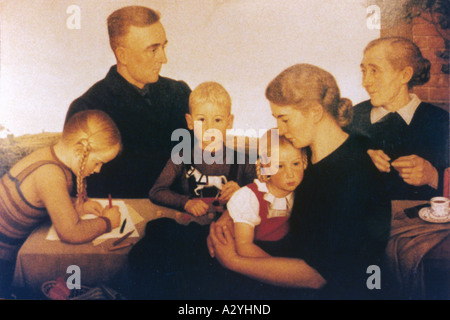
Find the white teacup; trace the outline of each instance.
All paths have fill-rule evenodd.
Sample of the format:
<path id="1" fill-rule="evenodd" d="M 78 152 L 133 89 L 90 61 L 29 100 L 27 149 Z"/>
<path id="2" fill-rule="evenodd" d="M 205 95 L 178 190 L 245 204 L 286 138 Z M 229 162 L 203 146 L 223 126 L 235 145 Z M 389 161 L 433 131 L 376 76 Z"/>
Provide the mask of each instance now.
<path id="1" fill-rule="evenodd" d="M 436 217 L 441 218 L 447 217 L 448 216 L 450 211 L 449 208 L 450 201 L 448 198 L 444 197 L 435 197 L 430 200 L 431 206 L 431 214 Z"/>

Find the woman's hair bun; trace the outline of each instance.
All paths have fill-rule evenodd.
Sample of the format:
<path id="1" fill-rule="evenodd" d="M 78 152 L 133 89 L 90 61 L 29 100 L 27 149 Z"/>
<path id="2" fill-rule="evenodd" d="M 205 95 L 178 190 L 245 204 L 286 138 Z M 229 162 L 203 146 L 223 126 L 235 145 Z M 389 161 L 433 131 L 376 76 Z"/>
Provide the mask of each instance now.
<path id="1" fill-rule="evenodd" d="M 341 127 L 344 127 L 348 125 L 352 122 L 353 114 L 353 104 L 351 100 L 347 98 L 341 98 L 338 103 L 337 113 L 337 119 L 336 119 L 338 123 Z"/>
<path id="2" fill-rule="evenodd" d="M 414 71 L 414 75 L 413 76 L 408 84 L 410 88 L 411 88 L 418 85 L 422 85 L 428 82 L 430 78 L 430 74 L 431 64 L 429 60 L 425 58 L 422 58 L 417 64 L 417 66 Z"/>

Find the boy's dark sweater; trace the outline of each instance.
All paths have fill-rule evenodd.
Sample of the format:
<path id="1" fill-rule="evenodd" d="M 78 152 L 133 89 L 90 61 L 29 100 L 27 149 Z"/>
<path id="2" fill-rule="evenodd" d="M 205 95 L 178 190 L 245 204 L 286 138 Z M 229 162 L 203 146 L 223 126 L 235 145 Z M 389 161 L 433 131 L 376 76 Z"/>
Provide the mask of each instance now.
<path id="1" fill-rule="evenodd" d="M 180 210 L 184 210 L 184 206 L 189 199 L 199 197 L 190 190 L 188 179 L 186 177 L 186 164 L 175 164 L 170 158 L 166 164 L 159 177 L 152 188 L 149 193 L 149 197 L 152 202 L 156 204 L 165 206 Z M 229 182 L 232 165 L 226 161 L 227 155 L 234 152 L 237 154 L 234 161 L 237 165 L 237 173 L 235 182 L 242 187 L 252 182 L 256 177 L 256 169 L 254 164 L 250 164 L 248 155 L 243 155 L 226 147 L 223 151 L 223 164 L 216 163 L 210 164 L 205 163 L 203 156 L 201 164 L 192 164 L 201 174 L 209 176 L 225 176 Z M 245 163 L 241 164 L 241 156 L 245 157 Z"/>

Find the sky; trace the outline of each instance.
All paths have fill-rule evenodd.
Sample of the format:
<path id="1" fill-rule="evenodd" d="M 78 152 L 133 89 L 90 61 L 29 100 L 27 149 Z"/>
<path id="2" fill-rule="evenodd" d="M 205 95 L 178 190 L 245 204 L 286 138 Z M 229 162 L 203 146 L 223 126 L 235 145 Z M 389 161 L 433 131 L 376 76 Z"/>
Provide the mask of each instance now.
<path id="1" fill-rule="evenodd" d="M 109 45 L 106 27 L 106 17 L 115 10 L 127 5 L 144 5 L 158 10 L 169 41 L 166 51 L 168 59 L 161 72 L 162 76 L 184 81 L 193 89 L 203 81 L 218 81 L 229 91 L 233 101 L 234 129 L 249 133 L 273 127 L 277 124 L 271 115 L 269 104 L 264 96 L 266 85 L 281 71 L 295 63 L 311 63 L 323 68 L 334 75 L 341 90 L 341 95 L 351 99 L 355 104 L 369 98 L 361 85 L 360 64 L 364 47 L 371 40 L 379 37 L 379 30 L 368 22 L 367 9 L 363 0 L 164 0 L 157 1 L 86 0 L 0 0 L 0 123 L 17 136 L 30 133 L 51 132 L 61 132 L 69 104 L 96 82 L 104 78 L 110 67 L 116 63 Z"/>

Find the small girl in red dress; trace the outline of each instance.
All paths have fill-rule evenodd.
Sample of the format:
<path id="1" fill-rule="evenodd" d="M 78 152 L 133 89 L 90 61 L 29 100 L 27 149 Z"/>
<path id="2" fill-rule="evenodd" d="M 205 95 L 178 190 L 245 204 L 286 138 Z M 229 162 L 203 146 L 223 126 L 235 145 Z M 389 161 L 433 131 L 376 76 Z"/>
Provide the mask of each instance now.
<path id="1" fill-rule="evenodd" d="M 307 158 L 304 150 L 295 148 L 288 139 L 278 136 L 275 130 L 271 129 L 261 138 L 259 152 L 260 162 L 257 166 L 258 178 L 252 183 L 236 191 L 227 204 L 228 211 L 234 222 L 234 231 L 237 250 L 240 255 L 250 257 L 263 257 L 269 255 L 259 246 L 254 241 L 277 241 L 283 238 L 288 232 L 288 221 L 293 205 L 293 192 L 302 180 L 304 171 L 307 163 Z M 274 140 L 279 142 L 274 144 Z"/>

